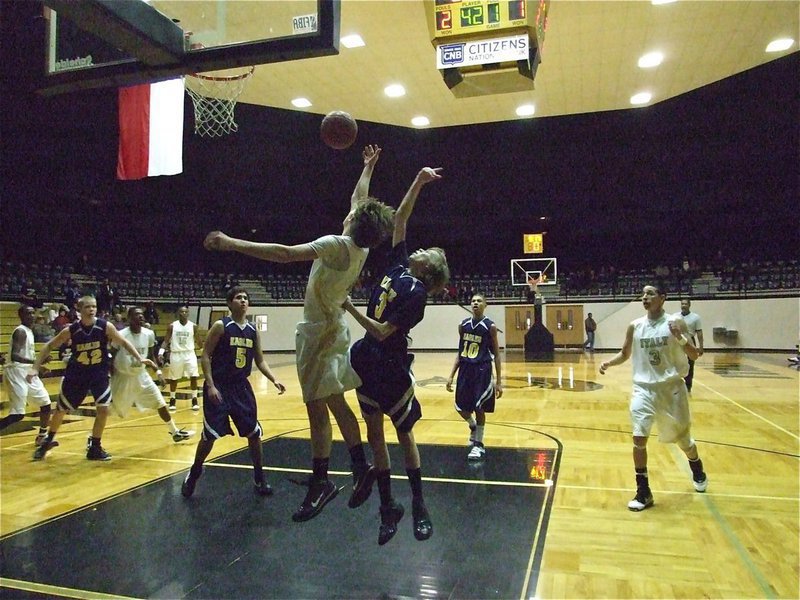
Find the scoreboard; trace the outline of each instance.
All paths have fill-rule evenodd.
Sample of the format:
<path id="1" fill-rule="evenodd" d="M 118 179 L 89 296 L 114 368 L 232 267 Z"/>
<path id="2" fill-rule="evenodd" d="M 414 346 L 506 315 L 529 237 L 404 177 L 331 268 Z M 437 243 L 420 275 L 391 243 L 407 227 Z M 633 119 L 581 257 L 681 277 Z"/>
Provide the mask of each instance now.
<path id="1" fill-rule="evenodd" d="M 435 8 L 435 37 L 441 38 L 456 35 L 469 34 L 513 27 L 527 27 L 526 0 L 501 1 L 497 0 L 481 0 L 447 1 L 437 0 Z"/>
<path id="2" fill-rule="evenodd" d="M 440 40 L 451 37 L 490 33 L 500 30 L 527 28 L 535 35 L 537 47 L 542 47 L 547 26 L 549 0 L 433 0 L 432 22 L 429 22 L 433 40 Z"/>
<path id="3" fill-rule="evenodd" d="M 442 73 L 445 82 L 457 97 L 513 92 L 530 89 L 542 56 L 545 34 L 548 27 L 550 0 L 424 0 L 427 23 L 432 43 L 436 49 L 436 66 Z M 464 80 L 476 77 L 471 83 Z M 479 84 L 477 75 L 481 75 Z"/>

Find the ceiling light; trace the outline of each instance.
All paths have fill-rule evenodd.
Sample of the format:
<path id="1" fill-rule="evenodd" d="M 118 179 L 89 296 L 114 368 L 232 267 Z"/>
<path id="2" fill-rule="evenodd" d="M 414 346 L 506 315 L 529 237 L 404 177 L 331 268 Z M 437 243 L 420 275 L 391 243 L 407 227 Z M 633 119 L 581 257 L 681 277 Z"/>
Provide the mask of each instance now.
<path id="1" fill-rule="evenodd" d="M 648 92 L 641 92 L 634 95 L 630 98 L 630 103 L 634 105 L 639 105 L 646 104 L 652 99 L 652 94 Z"/>
<path id="2" fill-rule="evenodd" d="M 524 105 L 520 105 L 516 110 L 516 114 L 521 117 L 533 116 L 535 112 L 535 106 L 532 104 L 526 104 Z"/>
<path id="3" fill-rule="evenodd" d="M 412 118 L 411 122 L 414 126 L 419 127 L 423 127 L 427 126 L 431 123 L 428 118 L 424 116 L 417 116 Z"/>
<path id="4" fill-rule="evenodd" d="M 641 68 L 650 68 L 655 67 L 661 64 L 664 57 L 662 53 L 658 52 L 651 52 L 641 56 L 638 61 L 638 66 Z"/>
<path id="5" fill-rule="evenodd" d="M 672 3 L 678 1 L 676 0 L 651 0 L 651 4 L 654 5 L 660 5 Z"/>
<path id="6" fill-rule="evenodd" d="M 340 38 L 340 42 L 344 47 L 348 48 L 352 48 L 365 46 L 365 43 L 361 37 L 357 34 L 353 34 Z"/>
<path id="7" fill-rule="evenodd" d="M 404 96 L 406 92 L 404 87 L 399 84 L 393 84 L 388 86 L 384 89 L 384 93 L 389 97 L 399 97 Z"/>
<path id="8" fill-rule="evenodd" d="M 308 99 L 301 97 L 291 100 L 291 104 L 297 108 L 306 108 L 312 106 L 312 103 Z"/>
<path id="9" fill-rule="evenodd" d="M 782 38 L 771 41 L 766 48 L 766 52 L 779 52 L 784 51 L 788 49 L 794 44 L 794 40 L 790 38 Z"/>

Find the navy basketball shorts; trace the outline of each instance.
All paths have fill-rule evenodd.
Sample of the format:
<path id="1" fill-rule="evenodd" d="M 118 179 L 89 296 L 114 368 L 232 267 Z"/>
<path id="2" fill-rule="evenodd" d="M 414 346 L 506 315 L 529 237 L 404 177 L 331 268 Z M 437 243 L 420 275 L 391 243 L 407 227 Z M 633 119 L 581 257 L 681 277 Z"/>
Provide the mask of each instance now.
<path id="1" fill-rule="evenodd" d="M 404 433 L 411 431 L 414 425 L 421 417 L 421 407 L 414 394 L 414 379 L 411 370 L 411 364 L 414 358 L 412 354 L 394 354 L 384 353 L 381 348 L 362 339 L 355 343 L 351 350 L 351 365 L 362 380 L 362 385 L 356 391 L 362 412 L 366 415 L 371 415 L 379 411 L 390 417 L 397 431 Z"/>
<path id="2" fill-rule="evenodd" d="M 82 372 L 78 369 L 72 370 L 68 368 L 62 380 L 58 403 L 59 409 L 68 411 L 76 409 L 84 402 L 87 394 L 91 393 L 97 407 L 110 405 L 112 400 L 109 377 L 109 372 L 107 368 L 91 368 L 86 372 Z"/>
<path id="3" fill-rule="evenodd" d="M 471 412 L 478 410 L 488 413 L 493 413 L 495 409 L 495 389 L 492 377 L 492 362 L 485 361 L 480 363 L 461 363 L 459 367 L 455 398 L 456 411 Z"/>
<path id="4" fill-rule="evenodd" d="M 227 435 L 233 435 L 230 420 L 234 424 L 240 437 L 261 436 L 262 431 L 257 418 L 257 409 L 255 396 L 249 381 L 245 380 L 237 383 L 217 383 L 216 386 L 222 398 L 220 404 L 216 404 L 208 397 L 208 385 L 204 382 L 203 388 L 204 400 L 203 404 L 204 420 L 203 439 L 210 440 L 215 440 Z"/>

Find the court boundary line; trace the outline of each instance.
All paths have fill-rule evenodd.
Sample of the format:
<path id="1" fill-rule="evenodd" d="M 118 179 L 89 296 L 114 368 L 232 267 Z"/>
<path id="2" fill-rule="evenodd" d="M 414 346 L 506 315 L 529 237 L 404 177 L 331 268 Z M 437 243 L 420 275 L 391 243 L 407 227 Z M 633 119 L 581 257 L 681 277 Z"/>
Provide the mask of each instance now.
<path id="1" fill-rule="evenodd" d="M 75 588 L 64 587 L 19 580 L 10 578 L 0 577 L 0 589 L 13 589 L 36 593 L 43 593 L 50 594 L 61 597 L 94 600 L 139 600 L 139 597 L 125 596 L 96 592 Z"/>

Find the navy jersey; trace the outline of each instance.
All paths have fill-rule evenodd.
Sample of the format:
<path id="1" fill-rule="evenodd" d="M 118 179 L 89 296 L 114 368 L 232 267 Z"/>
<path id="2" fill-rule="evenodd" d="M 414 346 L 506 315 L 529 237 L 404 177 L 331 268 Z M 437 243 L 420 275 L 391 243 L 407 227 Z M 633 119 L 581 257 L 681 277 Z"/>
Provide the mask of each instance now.
<path id="1" fill-rule="evenodd" d="M 494 360 L 492 342 L 492 338 L 490 330 L 494 322 L 485 316 L 477 322 L 474 318 L 470 317 L 463 320 L 460 326 L 461 332 L 459 343 L 459 360 L 463 363 L 475 363 L 490 362 Z"/>
<path id="2" fill-rule="evenodd" d="M 255 351 L 255 345 L 257 332 L 254 326 L 248 322 L 242 327 L 229 316 L 222 319 L 224 331 L 217 343 L 211 356 L 211 369 L 214 382 L 223 384 L 238 382 L 246 380 L 250 374 Z"/>
<path id="3" fill-rule="evenodd" d="M 107 370 L 109 361 L 108 342 L 106 331 L 107 321 L 98 317 L 91 326 L 84 326 L 79 319 L 69 326 L 71 341 L 71 355 L 66 368 L 73 373 L 88 374 L 94 371 Z"/>
<path id="4" fill-rule="evenodd" d="M 408 272 L 408 253 L 405 241 L 397 244 L 389 254 L 390 267 L 380 283 L 372 292 L 367 311 L 367 316 L 381 323 L 389 322 L 397 327 L 396 331 L 380 343 L 369 334 L 365 336 L 372 342 L 380 345 L 386 350 L 406 353 L 408 346 L 408 334 L 413 327 L 422 320 L 427 299 L 427 291 L 423 283 Z"/>

